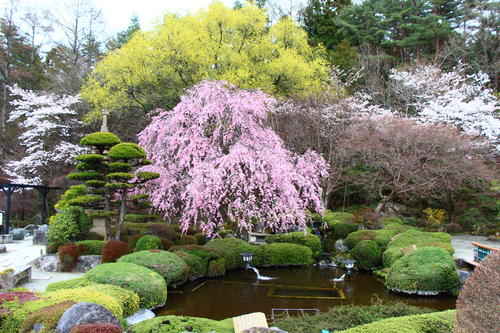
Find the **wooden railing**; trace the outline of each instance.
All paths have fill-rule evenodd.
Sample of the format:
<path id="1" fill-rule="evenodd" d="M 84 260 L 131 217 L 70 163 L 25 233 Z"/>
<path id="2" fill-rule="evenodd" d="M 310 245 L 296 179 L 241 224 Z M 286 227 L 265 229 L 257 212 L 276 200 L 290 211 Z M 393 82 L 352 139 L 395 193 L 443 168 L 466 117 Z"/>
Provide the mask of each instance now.
<path id="1" fill-rule="evenodd" d="M 500 249 L 473 242 L 472 243 L 474 247 L 473 252 L 474 250 L 474 261 L 480 263 L 478 262 L 482 262 L 485 259 L 487 255 L 493 251 L 497 251 Z"/>

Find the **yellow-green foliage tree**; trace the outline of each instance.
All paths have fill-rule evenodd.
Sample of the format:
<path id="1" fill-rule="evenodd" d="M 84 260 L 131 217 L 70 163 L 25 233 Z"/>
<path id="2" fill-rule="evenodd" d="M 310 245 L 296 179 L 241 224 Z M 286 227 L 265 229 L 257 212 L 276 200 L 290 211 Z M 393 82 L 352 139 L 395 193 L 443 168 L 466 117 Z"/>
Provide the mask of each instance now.
<path id="1" fill-rule="evenodd" d="M 297 23 L 285 18 L 269 27 L 265 10 L 249 4 L 239 9 L 230 9 L 218 1 L 197 13 L 183 16 L 169 14 L 164 17 L 163 23 L 158 25 L 152 31 L 136 33 L 126 45 L 104 57 L 98 64 L 84 85 L 81 93 L 82 97 L 93 105 L 95 111 L 88 115 L 88 120 L 99 116 L 99 110 L 131 110 L 137 112 L 147 112 L 158 107 L 171 108 L 177 103 L 185 88 L 190 87 L 202 80 L 208 78 L 228 81 L 244 88 L 259 88 L 266 92 L 279 96 L 285 96 L 293 94 L 306 95 L 318 91 L 328 75 L 328 68 L 324 59 L 324 49 L 308 46 L 306 32 Z"/>

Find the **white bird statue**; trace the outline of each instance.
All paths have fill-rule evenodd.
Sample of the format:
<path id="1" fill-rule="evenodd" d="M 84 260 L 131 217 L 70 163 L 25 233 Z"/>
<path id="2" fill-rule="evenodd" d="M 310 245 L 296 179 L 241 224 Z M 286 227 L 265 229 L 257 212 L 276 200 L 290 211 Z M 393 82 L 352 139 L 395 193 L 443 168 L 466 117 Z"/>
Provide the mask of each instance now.
<path id="1" fill-rule="evenodd" d="M 344 281 L 346 274 L 344 274 L 338 278 L 333 278 L 332 281 L 337 282 L 339 282 Z"/>

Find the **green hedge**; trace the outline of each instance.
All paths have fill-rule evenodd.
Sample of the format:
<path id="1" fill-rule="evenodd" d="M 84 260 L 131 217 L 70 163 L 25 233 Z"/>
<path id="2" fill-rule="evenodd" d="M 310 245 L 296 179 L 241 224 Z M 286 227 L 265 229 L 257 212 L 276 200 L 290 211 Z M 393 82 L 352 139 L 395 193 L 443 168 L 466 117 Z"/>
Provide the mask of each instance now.
<path id="1" fill-rule="evenodd" d="M 108 241 L 94 240 L 86 240 L 82 241 L 79 241 L 75 243 L 78 245 L 83 245 L 83 249 L 81 255 L 101 255 L 102 250 L 105 245 Z"/>
<path id="2" fill-rule="evenodd" d="M 365 240 L 371 240 L 375 241 L 381 250 L 385 250 L 388 246 L 391 241 L 395 236 L 408 230 L 414 228 L 409 226 L 397 224 L 387 224 L 383 229 L 377 230 L 359 230 L 348 235 L 345 241 L 346 245 L 351 249 L 355 247 L 358 242 Z"/>
<path id="3" fill-rule="evenodd" d="M 427 314 L 390 318 L 338 332 L 347 333 L 429 333 L 452 333 L 454 328 L 456 310 L 447 310 L 449 311 L 438 312 Z"/>
<path id="4" fill-rule="evenodd" d="M 356 260 L 358 267 L 365 270 L 369 270 L 380 265 L 382 257 L 382 252 L 375 241 L 369 240 L 363 240 L 357 244 L 350 252 L 352 259 Z"/>
<path id="5" fill-rule="evenodd" d="M 340 223 L 335 223 L 328 226 L 328 229 L 324 230 L 323 233 L 325 233 L 329 239 L 333 240 L 344 239 L 350 234 L 358 230 L 358 225 L 352 223 L 342 222 L 338 222 Z"/>
<path id="6" fill-rule="evenodd" d="M 207 276 L 210 277 L 214 277 L 221 276 L 225 275 L 226 271 L 225 259 L 224 258 L 220 258 L 218 259 L 210 260 L 207 271 Z"/>
<path id="7" fill-rule="evenodd" d="M 327 329 L 332 332 L 336 332 L 361 325 L 387 318 L 406 316 L 427 313 L 431 311 L 430 309 L 408 305 L 402 302 L 395 303 L 364 305 L 337 305 L 331 308 L 326 312 L 311 316 L 300 316 L 288 318 L 279 318 L 271 324 L 289 332 L 298 333 L 321 333 L 322 329 Z M 381 330 L 379 333 L 385 333 Z"/>
<path id="8" fill-rule="evenodd" d="M 127 332 L 134 333 L 149 333 L 153 332 L 158 333 L 176 333 L 188 331 L 202 333 L 214 332 L 219 333 L 234 333 L 234 327 L 232 322 L 232 318 L 225 319 L 220 321 L 202 318 L 170 315 L 171 316 L 162 316 L 146 320 L 131 327 Z"/>
<path id="9" fill-rule="evenodd" d="M 160 274 L 166 281 L 168 286 L 175 286 L 184 283 L 187 279 L 189 268 L 185 261 L 173 253 L 167 251 L 157 250 L 149 250 L 132 253 L 121 257 L 117 262 L 132 263 L 146 267 Z"/>
<path id="10" fill-rule="evenodd" d="M 454 250 L 451 244 L 451 235 L 441 232 L 425 232 L 415 229 L 411 229 L 398 234 L 389 245 L 383 256 L 383 262 L 385 267 L 389 267 L 393 265 L 395 261 L 403 256 L 401 249 L 409 247 L 415 244 L 417 248 L 427 246 L 441 247 L 451 254 L 453 254 Z"/>
<path id="11" fill-rule="evenodd" d="M 312 253 L 315 258 L 319 257 L 321 250 L 321 241 L 319 237 L 315 235 L 309 233 L 303 234 L 305 233 L 300 231 L 298 232 L 294 232 L 282 234 L 272 235 L 266 238 L 266 242 L 271 243 L 292 243 L 306 246 L 311 249 Z"/>
<path id="12" fill-rule="evenodd" d="M 175 251 L 174 254 L 178 256 L 185 261 L 189 268 L 188 273 L 188 279 L 191 281 L 205 276 L 207 272 L 207 263 L 200 257 L 194 254 L 183 251 Z"/>
<path id="13" fill-rule="evenodd" d="M 140 308 L 150 308 L 165 304 L 167 297 L 167 285 L 163 277 L 157 273 L 145 267 L 130 263 L 110 263 L 97 266 L 88 271 L 84 276 L 91 281 L 96 283 L 116 285 L 135 292 L 140 296 Z"/>
<path id="14" fill-rule="evenodd" d="M 311 249 L 305 246 L 291 243 L 273 243 L 271 244 L 265 244 L 260 246 L 257 251 L 254 265 L 267 267 L 268 266 L 281 266 L 302 265 L 312 263 L 312 253 Z"/>
<path id="15" fill-rule="evenodd" d="M 414 292 L 445 292 L 454 293 L 460 284 L 458 275 L 456 271 L 456 266 L 453 258 L 448 252 L 441 248 L 435 247 L 422 247 L 404 256 L 396 261 L 389 270 L 386 280 L 386 284 L 388 288 L 399 291 Z"/>
<path id="16" fill-rule="evenodd" d="M 162 242 L 160 238 L 156 236 L 150 235 L 145 235 L 138 240 L 135 246 L 135 251 L 154 250 L 158 249 L 162 249 Z"/>
<path id="17" fill-rule="evenodd" d="M 256 253 L 259 247 L 248 243 L 242 240 L 235 238 L 226 238 L 222 239 L 215 239 L 209 242 L 205 246 L 213 251 L 217 254 L 225 259 L 226 263 L 226 268 L 229 270 L 239 268 L 243 268 L 245 265 L 241 256 L 240 253 L 244 253 L 248 252 L 252 253 Z"/>
<path id="18" fill-rule="evenodd" d="M 338 223 L 343 223 L 352 222 L 353 220 L 353 215 L 352 213 L 344 212 L 333 212 L 329 210 L 325 210 L 322 216 L 322 220 L 328 224 L 328 226 Z"/>

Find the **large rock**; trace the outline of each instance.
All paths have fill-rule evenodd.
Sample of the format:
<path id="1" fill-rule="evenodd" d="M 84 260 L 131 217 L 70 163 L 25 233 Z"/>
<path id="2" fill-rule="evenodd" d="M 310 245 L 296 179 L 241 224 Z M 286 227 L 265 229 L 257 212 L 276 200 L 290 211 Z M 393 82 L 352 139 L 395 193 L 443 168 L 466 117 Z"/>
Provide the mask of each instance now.
<path id="1" fill-rule="evenodd" d="M 78 258 L 77 267 L 77 271 L 84 273 L 88 271 L 94 267 L 100 264 L 101 264 L 101 255 L 83 255 Z"/>
<path id="2" fill-rule="evenodd" d="M 335 245 L 335 249 L 340 252 L 347 252 L 349 250 L 347 246 L 342 239 L 340 239 L 336 241 L 334 247 Z"/>
<path id="3" fill-rule="evenodd" d="M 7 252 L 6 245 L 2 244 L 0 244 L 0 253 L 5 253 Z"/>
<path id="4" fill-rule="evenodd" d="M 57 272 L 61 269 L 61 264 L 59 259 L 57 255 L 44 255 L 34 260 L 34 267 L 45 272 Z"/>
<path id="5" fill-rule="evenodd" d="M 90 324 L 96 324 L 100 323 L 117 325 L 120 326 L 120 323 L 116 317 L 108 310 L 99 304 L 85 302 L 81 302 L 74 305 L 64 312 L 64 313 L 59 320 L 56 329 L 56 333 L 70 333 L 71 329 L 77 325 Z"/>
<path id="6" fill-rule="evenodd" d="M 459 276 L 461 286 L 462 284 L 462 287 L 470 276 L 472 272 L 468 270 L 465 270 L 457 269 L 457 272 Z"/>
<path id="7" fill-rule="evenodd" d="M 13 238 L 13 240 L 24 240 L 25 234 L 24 230 L 16 228 L 16 229 L 11 230 L 10 233 L 12 234 Z"/>
<path id="8" fill-rule="evenodd" d="M 46 245 L 47 243 L 47 236 L 49 228 L 49 226 L 45 224 L 40 226 L 39 226 L 37 230 L 34 231 L 33 236 L 33 244 L 40 245 Z"/>

